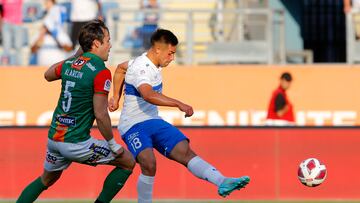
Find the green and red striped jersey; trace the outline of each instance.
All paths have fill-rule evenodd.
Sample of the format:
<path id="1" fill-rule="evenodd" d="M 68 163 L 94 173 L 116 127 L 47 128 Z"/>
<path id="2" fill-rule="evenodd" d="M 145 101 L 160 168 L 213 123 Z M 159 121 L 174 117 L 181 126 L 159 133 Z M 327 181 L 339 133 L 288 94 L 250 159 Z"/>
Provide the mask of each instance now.
<path id="1" fill-rule="evenodd" d="M 89 52 L 87 52 L 77 58 L 72 58 L 67 60 L 56 68 L 56 74 L 61 77 L 61 94 L 56 108 L 53 115 L 51 125 L 48 134 L 49 138 L 55 141 L 75 143 L 87 140 L 90 136 L 90 130 L 95 119 L 93 103 L 93 98 L 94 94 L 102 94 L 106 97 L 110 91 L 111 83 L 111 74 L 110 70 L 106 68 L 103 60 L 96 55 Z"/>

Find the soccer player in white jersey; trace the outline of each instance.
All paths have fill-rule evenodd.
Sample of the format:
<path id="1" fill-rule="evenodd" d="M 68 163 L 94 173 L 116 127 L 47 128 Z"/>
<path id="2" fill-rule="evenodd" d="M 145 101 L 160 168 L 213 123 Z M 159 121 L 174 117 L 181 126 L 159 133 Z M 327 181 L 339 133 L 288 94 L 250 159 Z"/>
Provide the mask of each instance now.
<path id="1" fill-rule="evenodd" d="M 145 203 L 152 202 L 152 198 L 154 178 L 156 171 L 156 161 L 153 149 L 154 148 L 166 157 L 175 161 L 187 167 L 189 171 L 197 177 L 205 180 L 214 184 L 218 187 L 218 194 L 224 197 L 234 191 L 242 188 L 249 183 L 250 179 L 247 175 L 239 178 L 230 178 L 224 176 L 210 164 L 197 155 L 190 147 L 188 138 L 175 127 L 162 119 L 158 114 L 158 106 L 163 106 L 176 107 L 181 111 L 185 113 L 185 117 L 189 117 L 193 115 L 193 108 L 177 99 L 171 98 L 162 94 L 162 80 L 161 69 L 169 65 L 174 59 L 178 42 L 177 38 L 171 31 L 163 29 L 159 29 L 153 33 L 151 40 L 151 47 L 147 52 L 131 61 L 120 64 L 117 68 L 114 75 L 114 95 L 109 104 L 110 111 L 115 111 L 119 105 L 118 105 L 123 86 L 125 86 L 125 95 L 123 107 L 118 128 L 123 140 L 127 145 L 129 150 L 135 157 L 141 168 L 141 173 L 138 179 L 137 187 L 139 203 Z"/>

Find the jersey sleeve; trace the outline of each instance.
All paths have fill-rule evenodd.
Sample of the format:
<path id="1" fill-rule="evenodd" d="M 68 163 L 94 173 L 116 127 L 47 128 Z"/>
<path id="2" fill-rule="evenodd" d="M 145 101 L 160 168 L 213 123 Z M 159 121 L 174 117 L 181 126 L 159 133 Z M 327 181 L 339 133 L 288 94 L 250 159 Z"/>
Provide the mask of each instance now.
<path id="1" fill-rule="evenodd" d="M 111 73 L 109 69 L 105 69 L 101 71 L 96 75 L 96 76 L 94 80 L 94 94 L 99 94 L 108 95 L 108 94 L 110 90 L 112 81 L 111 78 Z"/>
<path id="2" fill-rule="evenodd" d="M 56 68 L 55 66 L 55 73 L 57 77 L 61 78 L 61 73 L 64 62 L 60 63 Z"/>

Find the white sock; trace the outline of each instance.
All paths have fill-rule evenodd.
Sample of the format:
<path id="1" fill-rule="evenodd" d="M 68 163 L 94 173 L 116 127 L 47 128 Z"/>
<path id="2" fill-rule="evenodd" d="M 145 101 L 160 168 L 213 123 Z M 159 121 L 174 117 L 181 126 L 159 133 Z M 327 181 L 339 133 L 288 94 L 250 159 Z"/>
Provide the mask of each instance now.
<path id="1" fill-rule="evenodd" d="M 138 203 L 151 203 L 152 201 L 152 196 L 154 180 L 154 176 L 148 176 L 141 174 L 140 174 L 137 185 L 138 199 Z"/>
<path id="2" fill-rule="evenodd" d="M 224 181 L 225 177 L 214 167 L 202 159 L 198 156 L 196 156 L 190 160 L 187 166 L 188 170 L 197 177 L 203 179 L 212 183 L 218 186 Z"/>

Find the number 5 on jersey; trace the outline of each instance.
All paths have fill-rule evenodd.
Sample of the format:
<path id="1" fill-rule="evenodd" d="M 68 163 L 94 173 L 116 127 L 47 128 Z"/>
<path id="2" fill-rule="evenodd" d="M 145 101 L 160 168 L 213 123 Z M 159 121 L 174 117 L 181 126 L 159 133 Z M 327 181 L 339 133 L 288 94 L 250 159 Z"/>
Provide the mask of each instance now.
<path id="1" fill-rule="evenodd" d="M 64 99 L 68 99 L 66 101 L 62 101 L 62 107 L 64 111 L 64 112 L 68 112 L 70 110 L 72 98 L 71 92 L 71 88 L 74 88 L 75 86 L 75 82 L 70 81 L 66 81 L 66 83 L 64 93 Z"/>

